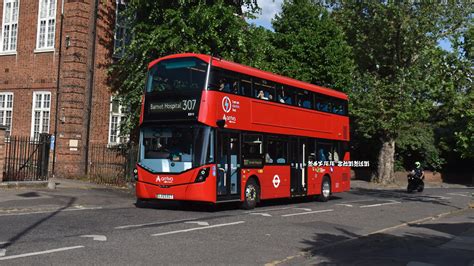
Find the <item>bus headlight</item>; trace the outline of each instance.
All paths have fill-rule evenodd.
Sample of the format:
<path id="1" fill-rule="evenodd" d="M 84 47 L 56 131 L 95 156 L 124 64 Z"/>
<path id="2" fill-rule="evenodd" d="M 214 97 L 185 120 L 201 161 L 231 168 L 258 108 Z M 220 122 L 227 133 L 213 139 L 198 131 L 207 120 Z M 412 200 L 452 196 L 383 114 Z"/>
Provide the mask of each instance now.
<path id="1" fill-rule="evenodd" d="M 195 183 L 204 182 L 208 176 L 209 174 L 209 168 L 204 168 L 200 169 L 195 180 Z"/>
<path id="2" fill-rule="evenodd" d="M 138 181 L 138 171 L 136 167 L 133 171 L 134 180 L 137 181 Z"/>

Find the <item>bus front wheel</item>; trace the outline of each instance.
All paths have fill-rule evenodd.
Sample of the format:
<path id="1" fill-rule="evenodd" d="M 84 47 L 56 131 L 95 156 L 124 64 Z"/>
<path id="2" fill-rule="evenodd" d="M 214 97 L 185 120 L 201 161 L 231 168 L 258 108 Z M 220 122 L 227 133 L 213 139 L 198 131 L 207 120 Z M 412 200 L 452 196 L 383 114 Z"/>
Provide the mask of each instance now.
<path id="1" fill-rule="evenodd" d="M 143 199 L 137 198 L 136 201 L 135 206 L 138 208 L 146 208 L 147 206 L 147 201 Z"/>
<path id="2" fill-rule="evenodd" d="M 244 198 L 244 202 L 242 204 L 242 208 L 247 210 L 255 208 L 259 198 L 259 187 L 255 179 L 251 179 L 247 181 L 245 188 Z"/>
<path id="3" fill-rule="evenodd" d="M 318 197 L 318 200 L 322 202 L 326 202 L 328 201 L 331 194 L 331 185 L 330 180 L 328 176 L 324 176 L 321 185 L 321 193 Z"/>

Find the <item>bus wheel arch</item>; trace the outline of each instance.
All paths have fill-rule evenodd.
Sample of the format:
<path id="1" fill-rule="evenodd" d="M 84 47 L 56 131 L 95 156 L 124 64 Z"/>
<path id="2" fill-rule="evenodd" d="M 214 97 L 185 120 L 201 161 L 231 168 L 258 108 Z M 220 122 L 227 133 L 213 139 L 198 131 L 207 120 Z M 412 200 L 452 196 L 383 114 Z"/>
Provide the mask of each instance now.
<path id="1" fill-rule="evenodd" d="M 257 177 L 256 176 L 253 176 L 249 177 L 245 184 L 244 191 L 244 199 L 241 205 L 242 209 L 253 209 L 260 200 L 260 183 Z"/>
<path id="2" fill-rule="evenodd" d="M 321 192 L 319 196 L 318 194 L 318 200 L 322 202 L 327 202 L 329 199 L 332 193 L 331 184 L 331 179 L 329 175 L 330 174 L 325 174 L 322 179 L 321 184 Z"/>

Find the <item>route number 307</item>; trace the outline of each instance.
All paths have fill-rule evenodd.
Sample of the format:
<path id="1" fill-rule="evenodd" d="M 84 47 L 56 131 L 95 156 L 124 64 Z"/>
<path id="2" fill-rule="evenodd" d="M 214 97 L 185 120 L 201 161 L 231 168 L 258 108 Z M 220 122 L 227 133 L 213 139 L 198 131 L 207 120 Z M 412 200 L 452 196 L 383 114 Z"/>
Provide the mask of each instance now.
<path id="1" fill-rule="evenodd" d="M 194 110 L 194 109 L 196 105 L 196 100 L 194 99 L 192 100 L 182 100 L 182 104 L 183 108 L 182 106 L 183 111 Z"/>

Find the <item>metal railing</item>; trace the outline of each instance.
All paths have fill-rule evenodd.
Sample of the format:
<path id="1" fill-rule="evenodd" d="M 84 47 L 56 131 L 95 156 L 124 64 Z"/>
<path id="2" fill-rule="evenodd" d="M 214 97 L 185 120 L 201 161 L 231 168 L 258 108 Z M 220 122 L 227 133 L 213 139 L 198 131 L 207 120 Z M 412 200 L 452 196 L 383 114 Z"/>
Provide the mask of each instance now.
<path id="1" fill-rule="evenodd" d="M 137 161 L 137 146 L 132 144 L 113 146 L 102 144 L 93 144 L 90 146 L 89 167 L 88 177 L 90 181 L 95 183 L 122 186 L 126 185 L 128 183 L 133 181 L 133 170 Z"/>
<path id="2" fill-rule="evenodd" d="M 50 147 L 51 135 L 47 134 L 40 134 L 39 140 L 34 140 L 29 137 L 14 136 L 10 136 L 8 140 L 5 144 L 5 164 L 3 181 L 45 181 L 48 177 L 48 171 L 50 151 Z"/>

